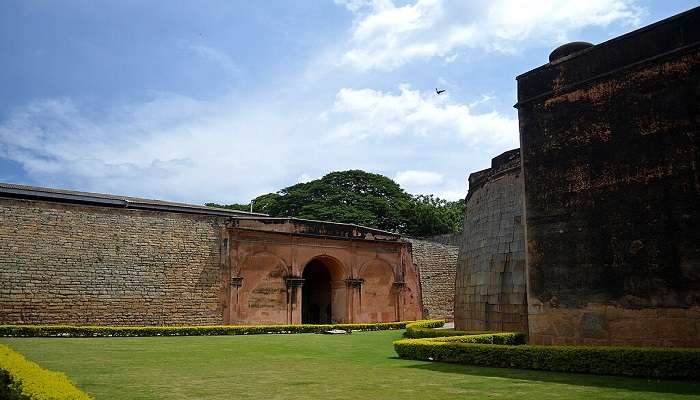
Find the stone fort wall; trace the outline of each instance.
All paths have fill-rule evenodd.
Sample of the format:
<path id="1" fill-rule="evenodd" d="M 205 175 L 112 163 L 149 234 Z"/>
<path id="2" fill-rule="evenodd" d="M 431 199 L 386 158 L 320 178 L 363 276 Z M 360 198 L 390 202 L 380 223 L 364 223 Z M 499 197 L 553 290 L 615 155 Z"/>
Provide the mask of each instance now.
<path id="1" fill-rule="evenodd" d="M 160 324 L 213 324 L 222 322 L 219 233 L 226 217 L 131 210 L 14 199 L 0 199 L 0 322 L 27 324 L 67 323 L 125 325 Z"/>
<path id="2" fill-rule="evenodd" d="M 609 41 L 568 55 L 566 46 L 553 53 L 549 63 L 518 77 L 518 107 L 524 177 L 528 275 L 529 341 L 540 344 L 614 344 L 660 346 L 700 346 L 700 146 L 700 7 Z"/>
<path id="3" fill-rule="evenodd" d="M 331 283 L 332 320 L 336 322 L 386 322 L 404 319 L 413 320 L 422 318 L 420 285 L 408 244 L 398 235 L 352 225 L 259 216 L 231 216 L 229 211 L 199 209 L 195 206 L 114 196 L 2 185 L 3 195 L 11 195 L 13 190 L 23 191 L 22 197 L 0 197 L 0 323 L 38 324 L 152 325 L 301 323 L 303 286 L 300 282 L 306 265 L 312 262 L 322 262 L 333 275 Z M 47 192 L 57 199 L 50 201 L 35 198 Z M 123 199 L 130 201 L 129 205 L 100 205 L 105 202 L 120 203 Z"/>
<path id="4" fill-rule="evenodd" d="M 471 174 L 469 178 L 469 192 L 466 199 L 464 233 L 457 266 L 455 304 L 455 325 L 457 329 L 470 330 L 527 331 L 527 311 L 523 217 L 522 196 L 522 184 L 519 148 L 504 153 L 493 159 L 491 168 Z"/>
<path id="5" fill-rule="evenodd" d="M 459 247 L 424 240 L 408 239 L 412 247 L 413 262 L 418 268 L 421 286 L 424 318 L 453 320 L 454 311 L 455 277 Z"/>
<path id="6" fill-rule="evenodd" d="M 463 239 L 463 235 L 463 232 L 453 233 L 438 235 L 423 238 L 419 239 L 431 242 L 439 243 L 455 247 L 459 247 L 462 243 Z"/>

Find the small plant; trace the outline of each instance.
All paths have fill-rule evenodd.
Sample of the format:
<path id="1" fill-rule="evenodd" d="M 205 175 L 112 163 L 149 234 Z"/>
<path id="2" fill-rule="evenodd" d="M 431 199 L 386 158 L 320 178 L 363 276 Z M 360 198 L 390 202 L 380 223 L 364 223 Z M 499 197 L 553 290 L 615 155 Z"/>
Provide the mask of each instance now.
<path id="1" fill-rule="evenodd" d="M 48 370 L 41 367 L 37 364 L 28 360 L 8 347 L 0 344 L 0 398 L 14 400 L 88 400 L 92 398 L 73 385 L 71 381 L 62 373 Z"/>

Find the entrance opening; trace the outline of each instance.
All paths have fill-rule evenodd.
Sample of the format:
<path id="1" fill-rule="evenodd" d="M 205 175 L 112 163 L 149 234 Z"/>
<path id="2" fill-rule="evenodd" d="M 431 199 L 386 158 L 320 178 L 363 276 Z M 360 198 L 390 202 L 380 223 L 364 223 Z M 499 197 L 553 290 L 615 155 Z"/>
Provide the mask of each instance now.
<path id="1" fill-rule="evenodd" d="M 306 265 L 302 276 L 305 280 L 302 289 L 302 323 L 307 324 L 326 324 L 331 323 L 332 317 L 332 300 L 331 275 L 330 271 L 323 261 L 315 259 Z"/>

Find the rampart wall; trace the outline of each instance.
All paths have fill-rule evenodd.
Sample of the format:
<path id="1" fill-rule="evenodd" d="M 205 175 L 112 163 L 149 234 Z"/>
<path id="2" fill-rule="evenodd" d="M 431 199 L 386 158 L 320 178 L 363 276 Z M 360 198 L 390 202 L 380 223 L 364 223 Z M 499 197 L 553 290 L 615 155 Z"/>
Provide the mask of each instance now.
<path id="1" fill-rule="evenodd" d="M 349 224 L 270 217 L 161 201 L 5 184 L 0 186 L 0 323 L 27 324 L 154 325 L 362 322 L 384 322 L 421 319 L 422 315 L 420 285 L 408 244 L 396 234 Z M 328 277 L 307 282 L 307 268 L 325 271 Z"/>
<path id="2" fill-rule="evenodd" d="M 450 246 L 459 247 L 461 244 L 463 239 L 463 235 L 462 231 L 457 233 L 451 233 L 422 238 L 420 240 L 432 242 L 439 243 Z"/>
<path id="3" fill-rule="evenodd" d="M 424 318 L 453 320 L 454 311 L 455 281 L 457 258 L 459 247 L 423 240 L 409 239 L 412 246 L 412 253 L 413 263 L 417 266 L 420 278 Z"/>
<path id="4" fill-rule="evenodd" d="M 569 54 L 561 48 L 552 55 L 549 63 L 518 77 L 518 105 L 525 192 L 530 342 L 541 344 L 607 344 L 665 346 L 700 346 L 700 128 L 700 7 L 606 42 Z"/>
<path id="5" fill-rule="evenodd" d="M 55 323 L 129 325 L 154 324 L 213 324 L 222 322 L 219 233 L 225 219 L 221 217 L 134 210 L 0 198 L 0 322 L 38 324 Z"/>
<path id="6" fill-rule="evenodd" d="M 493 159 L 491 168 L 471 174 L 469 178 L 469 191 L 466 201 L 463 242 L 459 254 L 456 278 L 455 311 L 455 325 L 457 329 L 470 330 L 527 331 L 527 313 L 522 204 L 522 184 L 519 148 L 504 153 Z"/>

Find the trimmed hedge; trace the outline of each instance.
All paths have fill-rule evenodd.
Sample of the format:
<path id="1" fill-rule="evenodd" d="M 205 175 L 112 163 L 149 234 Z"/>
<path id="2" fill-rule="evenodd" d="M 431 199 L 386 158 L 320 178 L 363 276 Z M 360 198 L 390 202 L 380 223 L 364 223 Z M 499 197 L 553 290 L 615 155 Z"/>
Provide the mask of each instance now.
<path id="1" fill-rule="evenodd" d="M 419 321 L 407 324 L 406 327 L 406 332 L 404 333 L 404 337 L 409 338 L 433 338 L 444 337 L 459 336 L 483 334 L 489 333 L 482 331 L 476 331 L 472 332 L 468 331 L 460 331 L 452 329 L 432 329 L 435 328 L 439 328 L 445 325 L 445 320 L 426 320 L 424 321 Z"/>
<path id="2" fill-rule="evenodd" d="M 318 333 L 334 329 L 340 329 L 348 331 L 372 331 L 402 329 L 410 322 L 392 322 L 390 323 L 356 324 L 297 325 L 268 325 L 246 326 L 138 326 L 134 327 L 122 326 L 82 326 L 60 325 L 0 325 L 0 336 L 7 337 L 129 337 L 152 336 L 207 336 L 230 335 L 262 334 Z"/>
<path id="3" fill-rule="evenodd" d="M 524 341 L 524 334 L 492 334 L 461 337 L 430 339 L 405 339 L 394 342 L 394 349 L 401 358 L 457 363 L 480 366 L 513 368 L 567 372 L 689 380 L 700 380 L 700 349 L 650 348 L 594 346 L 550 346 L 504 345 Z M 497 344 L 484 344 L 489 340 Z"/>
<path id="4" fill-rule="evenodd" d="M 486 344 L 509 345 L 522 345 L 527 343 L 527 336 L 525 333 L 515 332 L 494 332 L 490 333 L 471 334 L 462 336 L 456 336 L 436 338 L 428 341 L 442 343 L 471 343 Z"/>
<path id="5" fill-rule="evenodd" d="M 444 326 L 444 321 L 419 321 L 407 324 L 405 336 L 417 338 L 394 341 L 394 349 L 401 358 L 431 361 L 439 361 L 480 366 L 513 368 L 567 372 L 690 380 L 700 380 L 700 349 L 652 348 L 593 346 L 534 346 L 526 345 L 527 337 L 525 333 L 467 333 L 460 336 L 452 334 L 460 331 L 447 332 L 430 328 Z"/>
<path id="6" fill-rule="evenodd" d="M 88 400 L 92 398 L 74 386 L 68 378 L 63 373 L 52 371 L 42 368 L 37 364 L 28 360 L 8 347 L 0 344 L 0 398 L 16 400 Z"/>

